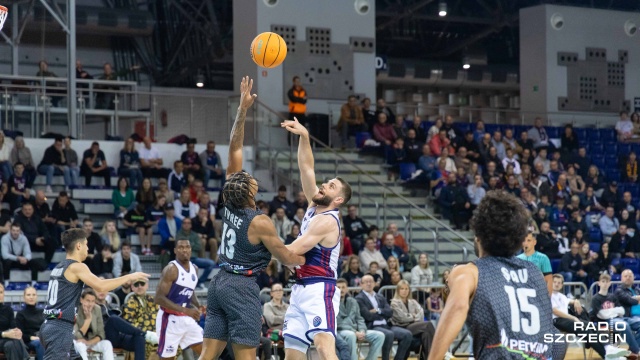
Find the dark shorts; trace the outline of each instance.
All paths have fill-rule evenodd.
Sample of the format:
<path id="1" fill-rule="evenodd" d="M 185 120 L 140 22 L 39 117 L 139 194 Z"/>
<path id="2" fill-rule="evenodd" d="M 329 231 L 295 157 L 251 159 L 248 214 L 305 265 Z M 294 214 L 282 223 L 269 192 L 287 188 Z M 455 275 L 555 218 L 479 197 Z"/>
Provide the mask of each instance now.
<path id="1" fill-rule="evenodd" d="M 57 320 L 47 320 L 42 325 L 40 331 L 40 340 L 45 350 L 44 360 L 55 360 L 70 359 L 70 353 L 73 346 L 73 342 L 74 336 L 73 332 L 74 324 L 65 321 Z"/>
<path id="2" fill-rule="evenodd" d="M 209 285 L 208 292 L 206 321 L 204 331 L 204 337 L 248 346 L 257 347 L 260 343 L 262 323 L 262 308 L 259 298 L 260 290 L 256 282 L 256 278 L 233 274 L 221 270 L 214 276 Z"/>

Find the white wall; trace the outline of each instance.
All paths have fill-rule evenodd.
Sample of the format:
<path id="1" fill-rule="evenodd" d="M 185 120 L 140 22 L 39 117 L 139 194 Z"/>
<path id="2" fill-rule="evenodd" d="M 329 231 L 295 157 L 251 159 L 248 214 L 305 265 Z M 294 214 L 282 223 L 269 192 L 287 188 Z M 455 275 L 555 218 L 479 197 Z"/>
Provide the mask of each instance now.
<path id="1" fill-rule="evenodd" d="M 349 38 L 354 36 L 375 38 L 375 1 L 370 1 L 370 9 L 366 15 L 359 15 L 355 10 L 353 0 L 279 0 L 274 8 L 267 6 L 263 0 L 235 0 L 233 12 L 234 20 L 234 76 L 236 91 L 242 76 L 248 75 L 255 79 L 255 85 L 258 96 L 264 103 L 278 111 L 288 112 L 287 107 L 282 101 L 283 87 L 290 87 L 291 79 L 283 79 L 282 66 L 272 69 L 260 69 L 251 59 L 249 51 L 251 42 L 257 34 L 271 30 L 271 24 L 296 26 L 297 41 L 305 41 L 305 27 L 330 27 L 333 43 L 349 44 Z M 363 93 L 375 99 L 375 53 L 354 53 L 354 93 Z M 310 99 L 307 104 L 308 113 L 328 113 L 327 101 Z M 267 70 L 267 76 L 262 76 L 263 70 Z"/>
<path id="2" fill-rule="evenodd" d="M 640 31 L 633 37 L 627 36 L 624 31 L 624 25 L 627 20 L 632 20 L 640 27 L 640 13 L 549 5 L 541 5 L 532 8 L 522 9 L 520 13 L 520 41 L 521 105 L 522 111 L 551 112 L 558 112 L 558 96 L 567 96 L 567 67 L 557 65 L 557 53 L 562 51 L 579 53 L 579 60 L 584 60 L 587 47 L 605 48 L 607 52 L 607 61 L 617 61 L 618 50 L 627 50 L 629 61 L 625 68 L 625 99 L 632 101 L 635 96 L 640 96 Z M 555 13 L 561 14 L 564 19 L 564 25 L 559 31 L 552 28 L 550 18 Z M 604 119 L 616 118 L 617 114 L 604 113 L 600 116 Z M 579 121 L 582 114 L 575 113 L 566 117 Z M 539 88 L 537 93 L 532 90 L 536 83 Z"/>

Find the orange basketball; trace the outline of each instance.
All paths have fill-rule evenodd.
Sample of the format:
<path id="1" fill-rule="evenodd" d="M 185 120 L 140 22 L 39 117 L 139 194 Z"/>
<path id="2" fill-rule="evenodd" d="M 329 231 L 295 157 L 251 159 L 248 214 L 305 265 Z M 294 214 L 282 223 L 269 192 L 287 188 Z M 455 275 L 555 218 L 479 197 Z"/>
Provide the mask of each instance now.
<path id="1" fill-rule="evenodd" d="M 278 34 L 271 32 L 265 32 L 258 35 L 251 44 L 251 56 L 254 62 L 259 66 L 265 68 L 273 68 L 279 66 L 284 60 L 287 54 L 287 47 L 283 38 Z"/>

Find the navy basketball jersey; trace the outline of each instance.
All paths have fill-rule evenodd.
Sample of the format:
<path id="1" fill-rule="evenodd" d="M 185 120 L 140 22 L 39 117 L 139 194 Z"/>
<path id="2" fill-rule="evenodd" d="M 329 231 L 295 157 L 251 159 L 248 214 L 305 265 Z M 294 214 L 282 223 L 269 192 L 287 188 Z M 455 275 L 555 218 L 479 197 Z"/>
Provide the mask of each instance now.
<path id="1" fill-rule="evenodd" d="M 553 333 L 552 309 L 546 283 L 541 273 L 533 263 L 513 257 L 483 257 L 472 262 L 478 267 L 478 283 L 475 295 L 471 303 L 467 320 L 473 340 L 473 350 L 475 359 L 549 359 L 552 355 L 552 344 L 544 343 L 544 334 Z"/>
<path id="2" fill-rule="evenodd" d="M 167 298 L 174 303 L 186 308 L 190 307 L 192 297 L 198 282 L 198 274 L 196 268 L 193 263 L 189 262 L 189 270 L 184 269 L 180 263 L 176 260 L 174 260 L 169 263 L 174 265 L 178 270 L 178 277 L 175 282 L 171 286 Z M 184 315 L 184 314 L 175 312 L 169 309 L 162 308 L 163 311 L 176 315 Z"/>
<path id="3" fill-rule="evenodd" d="M 248 231 L 252 220 L 257 216 L 262 214 L 261 210 L 249 209 L 235 209 L 228 206 L 225 206 L 221 215 L 223 222 L 223 227 L 221 243 L 219 251 L 220 267 L 224 270 L 228 272 L 245 275 L 256 275 L 266 268 L 271 259 L 272 255 L 263 244 L 255 245 L 251 244 L 248 237 Z"/>
<path id="4" fill-rule="evenodd" d="M 71 264 L 76 263 L 76 260 L 66 259 L 61 262 L 52 270 L 48 287 L 47 303 L 43 312 L 46 319 L 58 319 L 73 323 L 75 324 L 76 312 L 84 284 L 80 279 L 77 283 L 72 283 L 65 278 L 64 273 Z"/>

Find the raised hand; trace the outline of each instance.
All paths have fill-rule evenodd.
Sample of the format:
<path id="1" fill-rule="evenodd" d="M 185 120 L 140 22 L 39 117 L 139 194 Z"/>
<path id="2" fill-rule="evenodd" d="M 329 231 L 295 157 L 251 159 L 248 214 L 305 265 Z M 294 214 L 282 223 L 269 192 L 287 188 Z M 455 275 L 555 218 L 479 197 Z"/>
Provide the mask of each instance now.
<path id="1" fill-rule="evenodd" d="M 240 103 L 240 107 L 246 111 L 252 105 L 254 101 L 258 94 L 251 94 L 253 84 L 253 80 L 247 76 L 242 78 L 240 88 L 241 92 Z"/>
<path id="2" fill-rule="evenodd" d="M 285 128 L 288 131 L 292 133 L 297 135 L 306 136 L 308 135 L 308 131 L 303 125 L 298 122 L 297 118 L 294 117 L 294 120 L 285 120 L 285 121 L 281 123 L 281 127 Z"/>

